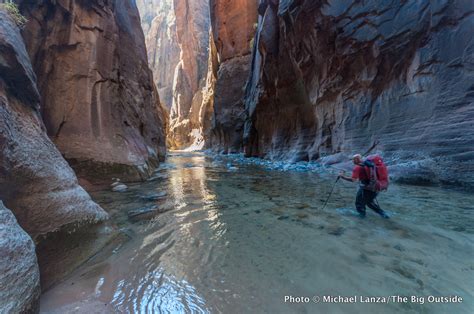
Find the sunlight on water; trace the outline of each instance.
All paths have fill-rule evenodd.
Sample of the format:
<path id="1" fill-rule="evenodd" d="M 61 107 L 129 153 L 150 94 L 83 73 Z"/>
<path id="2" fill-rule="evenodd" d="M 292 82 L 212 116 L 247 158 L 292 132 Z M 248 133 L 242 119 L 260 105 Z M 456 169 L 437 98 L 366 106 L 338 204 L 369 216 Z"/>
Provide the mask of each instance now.
<path id="1" fill-rule="evenodd" d="M 328 173 L 280 172 L 249 164 L 238 164 L 234 159 L 212 158 L 199 153 L 173 153 L 149 181 L 130 185 L 128 191 L 121 193 L 107 191 L 97 192 L 92 195 L 112 216 L 112 222 L 120 232 L 112 242 L 62 283 L 45 293 L 42 298 L 41 311 L 45 313 L 157 313 L 245 313 L 256 312 L 279 313 L 306 313 L 310 312 L 335 313 L 420 313 L 471 313 L 474 306 L 473 212 L 474 196 L 464 192 L 434 187 L 418 187 L 395 185 L 379 197 L 379 202 L 393 217 L 385 221 L 369 210 L 366 220 L 358 219 L 353 208 L 356 186 L 343 182 L 337 185 L 326 209 L 321 208 L 334 182 L 334 177 Z M 414 295 L 463 296 L 463 304 L 426 304 L 410 303 L 368 304 L 289 303 L 284 301 L 285 296 L 310 296 L 349 295 L 365 296 Z M 172 210 L 144 219 L 130 220 L 128 212 L 170 204 Z"/>

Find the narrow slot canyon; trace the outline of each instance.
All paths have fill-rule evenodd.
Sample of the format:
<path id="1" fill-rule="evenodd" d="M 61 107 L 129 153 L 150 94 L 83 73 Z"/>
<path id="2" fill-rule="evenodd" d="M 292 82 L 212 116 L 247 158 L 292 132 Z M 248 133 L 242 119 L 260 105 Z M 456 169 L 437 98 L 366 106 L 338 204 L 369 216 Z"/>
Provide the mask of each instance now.
<path id="1" fill-rule="evenodd" d="M 474 2 L 462 0 L 370 1 L 271 0 L 0 0 L 0 313 L 471 313 L 474 308 L 474 131 Z"/>

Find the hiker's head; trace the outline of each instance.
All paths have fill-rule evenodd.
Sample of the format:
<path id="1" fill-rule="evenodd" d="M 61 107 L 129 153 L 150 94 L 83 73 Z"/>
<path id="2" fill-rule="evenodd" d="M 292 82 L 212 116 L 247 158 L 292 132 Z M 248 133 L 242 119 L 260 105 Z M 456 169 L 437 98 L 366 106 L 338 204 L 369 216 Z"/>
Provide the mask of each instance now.
<path id="1" fill-rule="evenodd" d="M 356 154 L 351 157 L 351 158 L 353 162 L 353 163 L 357 165 L 362 163 L 362 155 L 358 154 Z"/>

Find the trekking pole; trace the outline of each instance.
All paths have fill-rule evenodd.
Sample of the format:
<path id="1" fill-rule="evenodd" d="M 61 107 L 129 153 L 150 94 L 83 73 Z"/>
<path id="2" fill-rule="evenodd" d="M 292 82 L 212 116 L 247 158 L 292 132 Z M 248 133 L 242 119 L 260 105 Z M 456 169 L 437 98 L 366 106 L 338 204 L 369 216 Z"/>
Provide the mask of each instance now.
<path id="1" fill-rule="evenodd" d="M 320 210 L 324 210 L 334 190 L 336 185 L 340 178 L 341 177 L 337 177 L 337 178 L 334 184 L 333 185 L 331 190 L 324 204 L 322 209 Z"/>

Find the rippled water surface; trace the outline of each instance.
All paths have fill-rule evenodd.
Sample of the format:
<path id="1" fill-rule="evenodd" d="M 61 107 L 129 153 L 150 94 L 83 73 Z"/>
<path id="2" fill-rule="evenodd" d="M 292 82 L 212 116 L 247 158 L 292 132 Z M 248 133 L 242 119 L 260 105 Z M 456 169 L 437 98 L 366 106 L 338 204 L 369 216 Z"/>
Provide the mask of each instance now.
<path id="1" fill-rule="evenodd" d="M 329 174 L 269 171 L 252 165 L 229 165 L 226 159 L 214 159 L 199 153 L 173 153 L 149 182 L 130 185 L 128 191 L 121 193 L 107 191 L 97 192 L 92 195 L 112 216 L 111 221 L 120 232 L 110 244 L 63 282 L 43 295 L 41 309 L 45 313 L 128 313 L 132 312 L 165 313 L 388 313 L 474 313 L 474 223 L 473 212 L 474 196 L 469 193 L 432 187 L 393 186 L 379 197 L 379 202 L 393 217 L 385 221 L 369 210 L 366 220 L 358 218 L 352 209 L 356 187 L 348 182 L 339 182 L 327 207 L 322 211 L 322 205 L 332 186 L 335 177 Z M 426 304 L 407 303 L 369 304 L 289 303 L 284 301 L 285 296 L 316 296 L 372 296 L 430 296 L 460 296 L 464 299 L 462 304 Z M 129 217 L 129 212 L 154 207 L 171 210 L 147 219 Z"/>

